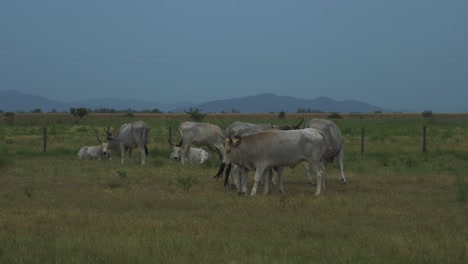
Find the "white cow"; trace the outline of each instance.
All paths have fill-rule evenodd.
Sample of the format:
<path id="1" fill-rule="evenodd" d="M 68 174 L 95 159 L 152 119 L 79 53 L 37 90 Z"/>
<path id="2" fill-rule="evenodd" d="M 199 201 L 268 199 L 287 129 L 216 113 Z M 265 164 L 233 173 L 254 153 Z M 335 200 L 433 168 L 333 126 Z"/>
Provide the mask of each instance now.
<path id="1" fill-rule="evenodd" d="M 106 157 L 111 160 L 110 152 L 106 151 L 104 151 L 104 149 L 101 144 L 100 146 L 83 146 L 79 151 L 77 155 L 79 160 L 86 159 L 96 159 L 96 158 L 100 160 L 101 158 Z"/>
<path id="2" fill-rule="evenodd" d="M 121 153 L 121 163 L 124 164 L 125 154 L 126 150 L 129 150 L 129 156 L 132 157 L 132 149 L 137 147 L 141 150 L 142 160 L 141 165 L 144 165 L 148 154 L 148 150 L 147 146 L 149 139 L 150 130 L 146 123 L 142 121 L 136 121 L 138 122 L 123 124 L 120 129 L 113 133 L 109 131 L 105 130 L 107 134 L 107 141 L 102 143 L 104 150 L 116 149 L 120 149 Z"/>
<path id="3" fill-rule="evenodd" d="M 198 163 L 196 164 L 201 164 L 205 162 L 210 156 L 208 152 L 200 148 L 198 148 L 190 147 L 189 151 L 188 162 L 191 164 Z M 180 145 L 171 144 L 172 149 L 173 151 L 171 154 L 170 158 L 171 162 L 181 162 L 181 157 L 183 154 Z"/>
<path id="4" fill-rule="evenodd" d="M 255 182 L 251 192 L 251 196 L 256 194 L 258 184 L 264 175 L 269 169 L 283 167 L 287 166 L 291 168 L 306 161 L 317 175 L 317 185 L 315 194 L 319 195 L 324 187 L 324 178 L 322 175 L 322 167 L 320 162 L 324 152 L 324 138 L 318 130 L 311 128 L 301 130 L 280 131 L 270 130 L 260 131 L 244 136 L 233 138 L 230 137 L 225 140 L 224 164 L 232 163 L 250 170 L 255 170 Z M 265 184 L 265 192 L 267 193 L 269 189 L 269 184 Z"/>

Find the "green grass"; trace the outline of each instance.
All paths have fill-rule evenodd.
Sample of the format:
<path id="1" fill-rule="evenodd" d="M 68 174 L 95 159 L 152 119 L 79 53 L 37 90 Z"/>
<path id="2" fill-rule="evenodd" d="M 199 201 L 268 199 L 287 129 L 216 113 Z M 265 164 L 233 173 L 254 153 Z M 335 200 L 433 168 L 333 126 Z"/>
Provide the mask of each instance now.
<path id="1" fill-rule="evenodd" d="M 77 160 L 76 154 L 81 146 L 98 144 L 94 133 L 108 126 L 98 117 L 89 117 L 78 127 L 61 116 L 47 119 L 49 132 L 47 153 L 42 148 L 42 120 L 25 121 L 17 114 L 15 127 L 0 125 L 0 263 L 103 263 L 392 263 L 467 263 L 468 219 L 467 190 L 468 132 L 459 119 L 437 120 L 428 125 L 428 152 L 421 153 L 421 136 L 426 120 L 397 118 L 377 119 L 347 118 L 337 121 L 345 138 L 345 174 L 348 180 L 346 186 L 340 183 L 336 165 L 329 165 L 325 194 L 318 197 L 314 196 L 315 186 L 308 185 L 301 166 L 285 170 L 285 193 L 281 194 L 275 189 L 271 195 L 239 196 L 234 190 L 223 188 L 222 182 L 211 179 L 218 169 L 219 162 L 215 156 L 206 164 L 195 166 L 170 163 L 167 139 L 168 123 L 175 129 L 184 118 L 142 117 L 151 127 L 150 155 L 145 166 L 140 166 L 140 154 L 136 150 L 133 160 L 127 160 L 121 166 L 119 154 L 113 153 L 113 160 Z M 251 115 L 209 119 L 209 114 L 206 121 L 225 127 L 236 120 L 280 123 L 276 116 L 268 117 Z M 366 127 L 366 152 L 360 153 L 360 127 Z M 127 118 L 117 114 L 109 118 L 114 125 Z"/>

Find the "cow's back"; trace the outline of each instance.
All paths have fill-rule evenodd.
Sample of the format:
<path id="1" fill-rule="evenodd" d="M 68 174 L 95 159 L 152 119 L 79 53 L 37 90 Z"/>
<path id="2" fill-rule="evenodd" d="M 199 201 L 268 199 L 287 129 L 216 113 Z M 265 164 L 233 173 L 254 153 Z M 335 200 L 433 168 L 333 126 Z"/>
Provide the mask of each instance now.
<path id="1" fill-rule="evenodd" d="M 149 127 L 144 121 L 138 121 L 133 123 L 127 123 L 122 125 L 119 131 L 119 141 L 123 144 L 128 147 L 137 147 L 140 145 L 147 146 L 149 139 Z"/>
<path id="2" fill-rule="evenodd" d="M 179 125 L 179 131 L 183 139 L 190 141 L 191 144 L 198 146 L 212 145 L 218 142 L 222 142 L 224 137 L 221 130 L 218 126 L 211 124 L 207 123 L 193 122 L 184 122 Z"/>
<path id="3" fill-rule="evenodd" d="M 335 123 L 329 120 L 323 119 L 312 119 L 305 124 L 305 128 L 313 128 L 317 129 L 322 132 L 325 140 L 325 157 L 329 158 L 333 158 L 343 146 L 343 139 L 339 129 Z"/>
<path id="4" fill-rule="evenodd" d="M 272 163 L 279 166 L 293 166 L 311 157 L 311 156 L 320 158 L 323 153 L 323 136 L 315 129 L 306 129 L 302 130 L 281 131 L 267 130 L 263 130 L 247 136 L 242 137 L 243 150 L 241 150 L 246 160 L 254 160 L 258 162 Z"/>

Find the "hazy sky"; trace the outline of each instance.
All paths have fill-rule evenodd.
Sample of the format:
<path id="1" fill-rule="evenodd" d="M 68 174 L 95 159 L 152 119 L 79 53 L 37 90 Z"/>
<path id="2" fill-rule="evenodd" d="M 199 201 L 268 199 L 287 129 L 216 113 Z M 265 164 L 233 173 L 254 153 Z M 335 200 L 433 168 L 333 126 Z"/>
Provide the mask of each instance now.
<path id="1" fill-rule="evenodd" d="M 145 99 L 149 101 L 174 103 L 180 101 L 204 102 L 218 99 L 237 98 L 264 93 L 271 93 L 309 99 L 324 96 L 337 100 L 359 100 L 391 110 L 411 109 L 416 111 L 429 110 L 436 112 L 468 112 L 468 1 L 456 0 L 278 0 L 166 0 L 0 0 L 0 91 L 11 89 L 68 102 L 84 99 L 109 97 Z"/>

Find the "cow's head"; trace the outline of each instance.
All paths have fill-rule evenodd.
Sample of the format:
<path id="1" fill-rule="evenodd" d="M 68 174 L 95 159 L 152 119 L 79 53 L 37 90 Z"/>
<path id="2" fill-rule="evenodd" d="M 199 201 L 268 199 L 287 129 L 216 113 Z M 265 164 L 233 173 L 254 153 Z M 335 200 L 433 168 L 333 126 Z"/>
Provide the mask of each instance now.
<path id="1" fill-rule="evenodd" d="M 171 162 L 180 162 L 182 157 L 181 144 L 182 146 L 182 140 L 179 142 L 181 143 L 175 144 L 170 141 L 169 142 L 170 148 L 171 146 L 172 152 L 170 158 Z"/>
<path id="2" fill-rule="evenodd" d="M 104 130 L 106 134 L 106 141 L 107 145 L 106 148 L 110 150 L 111 149 L 119 149 L 120 147 L 119 130 L 118 130 L 113 133 L 108 129 L 104 129 Z"/>
<path id="3" fill-rule="evenodd" d="M 225 139 L 224 158 L 226 161 L 226 162 L 230 161 L 230 156 L 233 155 L 233 150 L 235 150 L 241 144 L 242 140 L 242 138 L 237 136 L 233 138 L 229 137 Z"/>
<path id="4" fill-rule="evenodd" d="M 103 156 L 108 157 L 110 153 L 109 150 L 108 146 L 109 146 L 108 142 L 106 141 L 102 141 L 99 137 L 97 133 L 96 134 L 97 140 L 99 141 L 101 145 L 102 151 Z"/>

